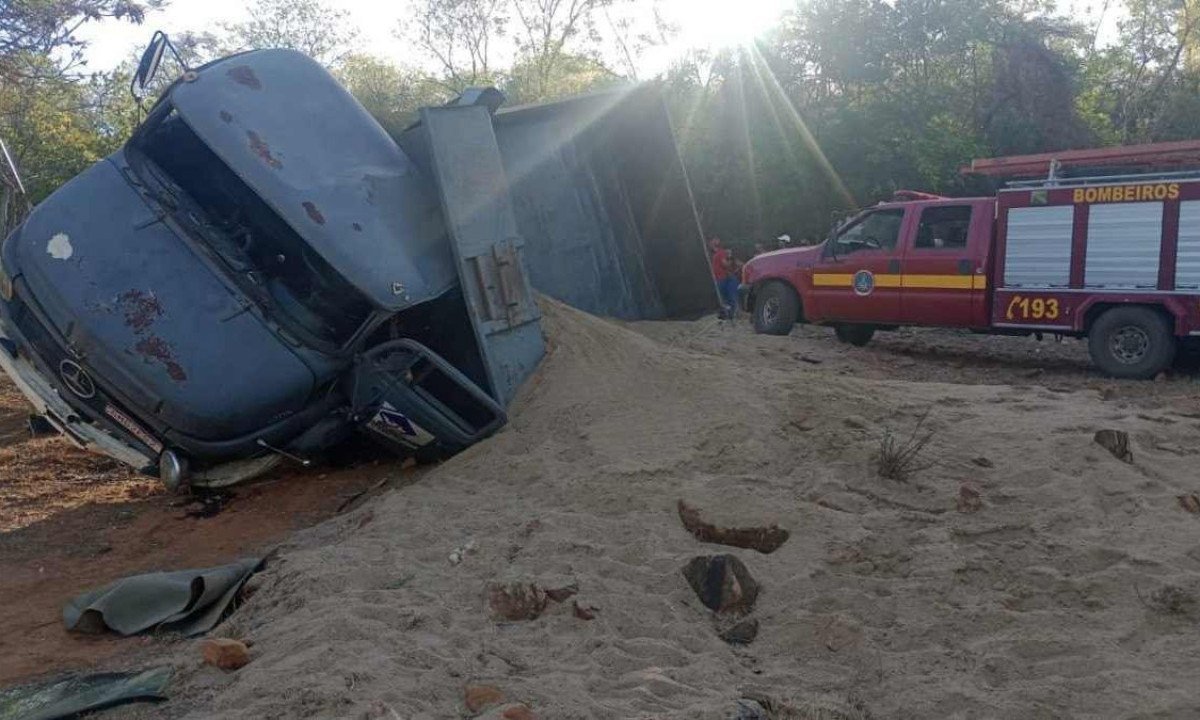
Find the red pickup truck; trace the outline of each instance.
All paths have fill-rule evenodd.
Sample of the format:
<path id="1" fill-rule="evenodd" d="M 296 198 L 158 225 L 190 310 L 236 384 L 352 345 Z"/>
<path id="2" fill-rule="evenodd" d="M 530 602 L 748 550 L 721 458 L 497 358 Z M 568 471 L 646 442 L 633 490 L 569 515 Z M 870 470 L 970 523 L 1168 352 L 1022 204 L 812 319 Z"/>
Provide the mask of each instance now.
<path id="1" fill-rule="evenodd" d="M 840 341 L 864 346 L 876 331 L 905 326 L 955 327 L 996 334 L 1053 334 L 1088 338 L 1092 360 L 1104 373 L 1121 378 L 1152 378 L 1172 363 L 1180 341 L 1200 335 L 1200 176 L 1164 173 L 1013 183 L 994 198 L 945 198 L 917 193 L 898 193 L 898 199 L 869 208 L 838 227 L 824 243 L 814 247 L 786 249 L 754 257 L 743 269 L 741 303 L 759 333 L 786 335 L 797 321 L 834 327 Z"/>

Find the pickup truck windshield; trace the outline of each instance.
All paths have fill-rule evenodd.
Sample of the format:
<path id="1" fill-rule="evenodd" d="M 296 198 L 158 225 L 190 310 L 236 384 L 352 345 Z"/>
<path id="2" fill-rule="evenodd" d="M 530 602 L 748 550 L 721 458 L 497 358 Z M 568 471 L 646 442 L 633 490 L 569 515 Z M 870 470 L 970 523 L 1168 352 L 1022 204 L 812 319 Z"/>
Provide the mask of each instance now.
<path id="1" fill-rule="evenodd" d="M 835 240 L 837 255 L 845 255 L 866 249 L 893 250 L 896 246 L 904 215 L 904 210 L 891 209 L 871 212 L 850 227 L 840 232 Z"/>
<path id="2" fill-rule="evenodd" d="M 194 234 L 221 258 L 240 282 L 252 285 L 252 294 L 268 301 L 269 309 L 276 318 L 325 344 L 342 347 L 370 317 L 373 310 L 367 300 L 324 261 L 286 223 L 251 190 L 173 112 L 138 135 L 137 146 L 201 211 L 186 214 L 190 224 L 202 224 L 204 232 Z"/>

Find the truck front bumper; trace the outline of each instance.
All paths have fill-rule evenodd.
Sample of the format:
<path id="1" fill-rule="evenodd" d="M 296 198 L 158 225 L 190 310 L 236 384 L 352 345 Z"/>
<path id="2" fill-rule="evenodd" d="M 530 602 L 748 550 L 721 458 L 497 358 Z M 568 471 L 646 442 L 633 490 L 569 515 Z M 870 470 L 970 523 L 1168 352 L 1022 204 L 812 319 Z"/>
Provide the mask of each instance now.
<path id="1" fill-rule="evenodd" d="M 17 351 L 18 344 L 12 339 L 13 334 L 0 319 L 0 368 L 9 376 L 20 391 L 33 406 L 36 413 L 41 415 L 72 442 L 83 449 L 109 456 L 136 469 L 145 471 L 157 465 L 157 458 L 152 458 L 94 425 L 83 420 L 62 398 L 31 362 Z"/>

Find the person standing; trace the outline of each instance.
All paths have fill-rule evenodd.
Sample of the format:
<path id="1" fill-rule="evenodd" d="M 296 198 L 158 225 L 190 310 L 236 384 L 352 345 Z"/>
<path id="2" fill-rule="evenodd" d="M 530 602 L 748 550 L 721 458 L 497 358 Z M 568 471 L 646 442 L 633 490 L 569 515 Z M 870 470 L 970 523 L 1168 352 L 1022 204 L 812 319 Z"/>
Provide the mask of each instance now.
<path id="1" fill-rule="evenodd" d="M 737 304 L 738 280 L 735 270 L 733 258 L 729 250 L 723 247 L 720 239 L 715 237 L 710 240 L 709 246 L 712 253 L 711 264 L 712 274 L 718 289 L 721 302 L 723 307 L 722 316 L 732 318 L 736 312 Z"/>

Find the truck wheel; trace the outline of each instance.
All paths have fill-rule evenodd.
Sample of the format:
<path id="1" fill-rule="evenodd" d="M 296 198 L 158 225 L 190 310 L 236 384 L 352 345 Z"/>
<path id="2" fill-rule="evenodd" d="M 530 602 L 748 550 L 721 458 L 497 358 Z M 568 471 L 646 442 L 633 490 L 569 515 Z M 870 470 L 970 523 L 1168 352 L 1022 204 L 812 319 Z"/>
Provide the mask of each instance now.
<path id="1" fill-rule="evenodd" d="M 838 340 L 845 343 L 858 347 L 862 347 L 868 344 L 873 337 L 876 328 L 873 325 L 854 324 L 850 325 L 839 325 L 835 327 L 835 333 Z"/>
<path id="2" fill-rule="evenodd" d="M 1170 365 L 1176 353 L 1177 343 L 1168 322 L 1162 315 L 1144 307 L 1117 307 L 1104 312 L 1094 323 L 1089 332 L 1089 349 L 1092 360 L 1102 371 L 1111 376 L 1124 379 L 1151 379 Z"/>
<path id="3" fill-rule="evenodd" d="M 763 287 L 756 293 L 753 311 L 753 325 L 758 334 L 786 335 L 790 333 L 798 317 L 799 311 L 799 301 L 792 289 L 778 282 L 771 282 Z"/>

